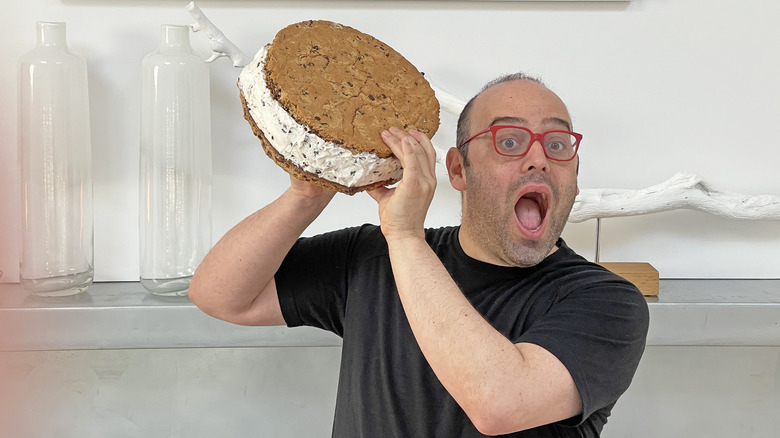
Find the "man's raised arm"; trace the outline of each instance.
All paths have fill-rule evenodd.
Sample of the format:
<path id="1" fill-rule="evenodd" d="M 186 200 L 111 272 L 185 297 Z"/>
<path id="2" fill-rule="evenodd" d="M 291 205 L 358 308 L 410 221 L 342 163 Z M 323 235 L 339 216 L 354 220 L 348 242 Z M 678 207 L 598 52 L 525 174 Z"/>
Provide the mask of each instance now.
<path id="1" fill-rule="evenodd" d="M 291 177 L 291 187 L 272 203 L 249 216 L 225 234 L 206 256 L 194 274 L 188 293 L 190 299 L 204 312 L 219 319 L 242 325 L 281 325 L 285 324 L 280 308 L 274 280 L 274 276 L 288 251 L 303 232 L 324 209 L 335 193 Z"/>
<path id="2" fill-rule="evenodd" d="M 404 165 L 404 178 L 395 189 L 382 188 L 368 192 L 378 203 L 382 231 L 387 241 L 390 259 L 400 299 L 416 341 L 437 377 L 480 432 L 490 435 L 498 435 L 527 429 L 571 417 L 581 412 L 581 401 L 572 377 L 560 361 L 543 348 L 527 343 L 514 344 L 489 324 L 468 301 L 425 239 L 423 223 L 436 187 L 435 166 L 435 153 L 430 142 L 423 134 L 392 129 L 382 135 Z"/>

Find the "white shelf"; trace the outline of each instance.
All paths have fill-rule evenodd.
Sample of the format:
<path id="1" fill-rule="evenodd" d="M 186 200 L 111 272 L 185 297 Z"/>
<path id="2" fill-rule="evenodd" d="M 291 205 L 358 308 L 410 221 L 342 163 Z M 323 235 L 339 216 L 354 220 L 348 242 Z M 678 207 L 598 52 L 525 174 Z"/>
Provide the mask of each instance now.
<path id="1" fill-rule="evenodd" d="M 30 295 L 17 284 L 0 284 L 0 350 L 71 350 L 94 349 L 186 348 L 340 346 L 340 338 L 330 333 L 312 328 L 262 327 L 247 327 L 230 324 L 205 315 L 186 298 L 164 298 L 149 294 L 137 282 L 95 283 L 80 295 L 62 298 L 43 298 Z M 651 318 L 648 345 L 780 346 L 780 280 L 661 280 L 659 297 L 647 297 Z"/>
<path id="2" fill-rule="evenodd" d="M 313 328 L 249 327 L 231 324 L 206 315 L 185 297 L 167 298 L 149 294 L 138 282 L 94 283 L 84 292 L 75 296 L 58 298 L 44 298 L 30 295 L 17 284 L 0 284 L 0 333 L 9 334 L 0 336 L 0 350 L 58 350 L 219 347 L 341 346 L 340 338 L 327 332 Z"/>
<path id="3" fill-rule="evenodd" d="M 759 280 L 726 280 L 693 279 L 689 280 L 661 280 L 658 299 L 648 298 L 650 313 L 650 329 L 648 335 L 648 345 L 765 346 L 780 346 L 780 280 L 773 279 Z"/>

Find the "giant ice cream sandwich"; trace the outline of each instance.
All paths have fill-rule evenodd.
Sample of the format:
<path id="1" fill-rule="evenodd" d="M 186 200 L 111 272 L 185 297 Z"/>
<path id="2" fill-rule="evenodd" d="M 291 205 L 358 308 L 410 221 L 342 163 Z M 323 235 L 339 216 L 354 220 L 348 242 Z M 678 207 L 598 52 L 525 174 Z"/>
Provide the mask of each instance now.
<path id="1" fill-rule="evenodd" d="M 412 64 L 392 48 L 373 37 L 350 27 L 327 21 L 307 21 L 291 25 L 279 31 L 272 42 L 261 49 L 240 74 L 238 83 L 245 116 L 269 157 L 292 176 L 348 194 L 392 184 L 400 180 L 403 171 L 399 161 L 381 139 L 380 132 L 392 126 L 407 130 L 415 129 L 433 137 L 439 125 L 439 104 L 430 85 Z"/>

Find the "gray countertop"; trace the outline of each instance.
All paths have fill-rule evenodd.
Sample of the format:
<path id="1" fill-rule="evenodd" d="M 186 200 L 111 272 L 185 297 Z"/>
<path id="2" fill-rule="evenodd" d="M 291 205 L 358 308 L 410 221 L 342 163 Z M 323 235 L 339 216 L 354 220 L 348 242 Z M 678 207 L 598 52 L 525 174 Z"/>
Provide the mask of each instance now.
<path id="1" fill-rule="evenodd" d="M 309 346 L 340 346 L 340 337 L 314 328 L 248 327 L 230 324 L 205 315 L 186 298 L 166 298 L 148 294 L 138 282 L 107 282 L 94 284 L 86 291 L 76 296 L 57 298 L 43 298 L 30 295 L 17 284 L 0 284 L 0 350 L 66 350 L 89 349 L 248 347 Z M 647 297 L 651 319 L 647 345 L 780 346 L 780 280 L 727 280 L 693 279 L 689 280 L 661 280 L 659 297 Z"/>

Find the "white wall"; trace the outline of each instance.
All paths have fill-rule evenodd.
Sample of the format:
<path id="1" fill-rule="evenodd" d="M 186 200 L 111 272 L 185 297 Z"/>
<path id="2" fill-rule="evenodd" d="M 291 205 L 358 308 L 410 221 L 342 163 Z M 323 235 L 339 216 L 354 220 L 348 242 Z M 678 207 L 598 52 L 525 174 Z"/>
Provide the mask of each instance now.
<path id="1" fill-rule="evenodd" d="M 520 69 L 539 75 L 568 103 L 577 130 L 583 133 L 581 188 L 641 188 L 664 181 L 680 169 L 700 174 L 720 189 L 745 194 L 780 194 L 780 140 L 775 128 L 780 112 L 780 3 L 773 0 L 635 0 L 631 2 L 432 2 L 204 0 L 197 4 L 240 47 L 252 54 L 286 24 L 307 19 L 326 19 L 341 22 L 373 35 L 395 48 L 444 88 L 467 99 L 486 81 L 499 74 Z M 19 188 L 16 161 L 16 60 L 34 45 L 36 20 L 66 21 L 70 47 L 86 57 L 90 71 L 95 207 L 95 268 L 97 280 L 136 280 L 138 273 L 137 202 L 140 72 L 140 58 L 157 47 L 160 23 L 191 24 L 185 1 L 121 0 L 29 0 L 5 9 L 0 24 L 3 60 L 0 70 L 0 184 L 0 267 L 5 282 L 18 279 Z M 605 220 L 602 225 L 602 261 L 648 261 L 658 268 L 662 277 L 780 277 L 780 222 L 736 222 L 699 212 L 679 211 L 639 217 Z M 287 185 L 287 176 L 264 156 L 242 115 L 235 85 L 238 71 L 223 59 L 212 65 L 214 177 L 214 239 L 245 216 L 274 199 Z M 310 233 L 377 220 L 374 203 L 366 194 L 340 196 L 310 229 Z M 441 169 L 440 187 L 428 220 L 431 226 L 457 223 L 459 202 Z M 570 244 L 592 259 L 595 236 L 595 223 L 572 224 L 564 234 Z M 454 140 L 454 117 L 445 114 L 434 143 L 445 149 Z M 198 52 L 208 55 L 203 34 L 192 36 Z"/>

